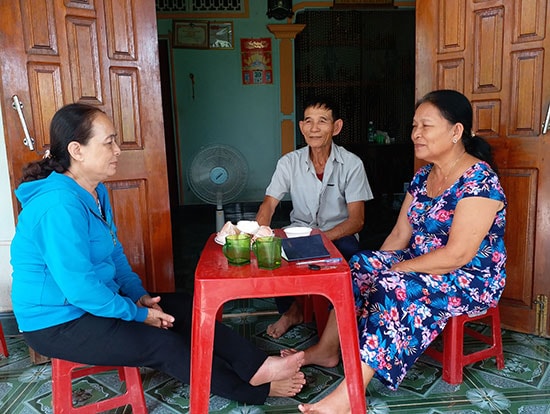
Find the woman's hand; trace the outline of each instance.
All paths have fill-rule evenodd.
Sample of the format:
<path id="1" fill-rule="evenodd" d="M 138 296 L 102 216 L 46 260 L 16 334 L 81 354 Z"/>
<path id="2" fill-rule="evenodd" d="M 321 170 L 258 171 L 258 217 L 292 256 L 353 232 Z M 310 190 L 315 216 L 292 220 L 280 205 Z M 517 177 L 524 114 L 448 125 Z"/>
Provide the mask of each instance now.
<path id="1" fill-rule="evenodd" d="M 162 312 L 162 309 L 159 304 L 161 298 L 160 296 L 152 297 L 148 294 L 144 295 L 136 302 L 137 306 L 142 307 L 150 308 L 158 310 Z"/>
<path id="2" fill-rule="evenodd" d="M 144 322 L 145 324 L 164 329 L 168 329 L 172 327 L 175 320 L 173 316 L 165 313 L 160 310 L 153 308 L 149 308 L 147 316 Z"/>
<path id="3" fill-rule="evenodd" d="M 146 324 L 157 327 L 161 328 L 166 329 L 173 327 L 173 323 L 176 319 L 171 315 L 164 313 L 159 303 L 161 299 L 161 296 L 152 297 L 147 294 L 141 297 L 137 302 L 137 306 L 142 307 L 149 308 L 146 320 L 143 322 Z"/>
<path id="4" fill-rule="evenodd" d="M 390 269 L 391 271 L 400 272 L 411 272 L 415 270 L 413 269 L 407 264 L 408 260 L 406 260 L 404 261 L 398 262 L 393 264 Z"/>

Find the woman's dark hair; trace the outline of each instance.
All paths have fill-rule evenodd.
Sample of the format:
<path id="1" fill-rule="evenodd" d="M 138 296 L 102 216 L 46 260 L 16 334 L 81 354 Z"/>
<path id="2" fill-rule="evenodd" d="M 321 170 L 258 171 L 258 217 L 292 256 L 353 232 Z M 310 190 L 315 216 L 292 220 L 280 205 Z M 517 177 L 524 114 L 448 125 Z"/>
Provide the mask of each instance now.
<path id="1" fill-rule="evenodd" d="M 22 182 L 32 181 L 44 178 L 50 175 L 52 171 L 63 173 L 70 167 L 71 159 L 68 149 L 69 142 L 75 141 L 85 146 L 92 135 L 93 122 L 95 118 L 99 113 L 103 113 L 99 108 L 89 105 L 78 103 L 74 103 L 63 106 L 55 113 L 50 124 L 50 147 L 49 154 L 40 160 L 29 164 L 23 168 L 23 175 Z"/>
<path id="2" fill-rule="evenodd" d="M 492 153 L 492 148 L 486 140 L 472 133 L 473 119 L 473 111 L 470 101 L 460 92 L 453 90 L 436 90 L 427 94 L 416 103 L 415 110 L 423 103 L 429 103 L 438 108 L 442 116 L 452 124 L 461 123 L 464 128 L 462 136 L 462 141 L 466 151 L 470 154 L 488 163 L 495 172 L 498 172 Z"/>

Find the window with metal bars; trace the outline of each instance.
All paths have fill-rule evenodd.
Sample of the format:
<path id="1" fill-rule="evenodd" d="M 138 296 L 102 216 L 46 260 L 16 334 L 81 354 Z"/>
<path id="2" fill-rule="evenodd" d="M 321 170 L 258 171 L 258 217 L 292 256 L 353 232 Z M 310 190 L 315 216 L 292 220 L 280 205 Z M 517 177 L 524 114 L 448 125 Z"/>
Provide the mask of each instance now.
<path id="1" fill-rule="evenodd" d="M 388 132 L 396 143 L 409 142 L 410 128 L 414 111 L 415 39 L 414 11 L 328 11 L 307 10 L 296 15 L 296 22 L 305 24 L 305 29 L 295 38 L 295 65 L 296 113 L 297 121 L 301 119 L 303 113 L 302 103 L 310 95 L 330 95 L 339 106 L 344 123 L 343 129 L 335 141 L 341 144 L 346 144 L 366 142 L 368 121 L 374 121 L 375 128 Z M 303 138 L 297 128 L 297 146 L 304 145 Z"/>
<path id="2" fill-rule="evenodd" d="M 247 0 L 156 0 L 156 9 L 157 13 L 218 13 L 222 14 L 227 13 L 245 13 Z"/>

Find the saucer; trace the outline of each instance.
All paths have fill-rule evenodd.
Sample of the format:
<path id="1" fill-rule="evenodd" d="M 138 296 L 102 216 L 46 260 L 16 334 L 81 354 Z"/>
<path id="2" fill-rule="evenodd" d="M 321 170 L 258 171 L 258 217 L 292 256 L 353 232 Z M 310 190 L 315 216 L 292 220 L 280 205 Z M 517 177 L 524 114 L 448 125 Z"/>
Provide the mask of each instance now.
<path id="1" fill-rule="evenodd" d="M 301 237 L 305 236 L 309 236 L 312 230 L 310 227 L 289 227 L 284 229 L 284 231 L 288 238 Z"/>

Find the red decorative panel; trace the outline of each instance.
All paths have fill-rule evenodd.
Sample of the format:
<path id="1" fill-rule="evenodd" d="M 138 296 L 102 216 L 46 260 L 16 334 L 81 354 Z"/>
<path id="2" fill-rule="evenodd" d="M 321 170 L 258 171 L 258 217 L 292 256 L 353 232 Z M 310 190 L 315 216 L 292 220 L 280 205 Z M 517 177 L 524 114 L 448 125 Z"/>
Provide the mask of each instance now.
<path id="1" fill-rule="evenodd" d="M 66 21 L 67 31 L 67 40 L 69 44 L 70 58 L 70 67 L 72 78 L 78 81 L 73 81 L 72 87 L 74 100 L 94 104 L 103 104 L 103 98 L 101 84 L 100 71 L 101 63 L 99 59 L 97 27 L 95 20 L 89 19 L 71 17 L 69 16 Z"/>
<path id="2" fill-rule="evenodd" d="M 111 69 L 110 76 L 112 98 L 113 120 L 119 135 L 122 149 L 138 149 L 142 148 L 142 142 L 139 118 L 140 110 L 138 79 L 138 68 L 122 68 L 116 67 Z"/>
<path id="3" fill-rule="evenodd" d="M 475 38 L 474 79 L 473 89 L 474 93 L 483 93 L 500 91 L 502 86 L 503 37 L 504 17 L 504 8 L 498 6 L 498 8 L 482 10 L 475 13 L 475 25 L 474 29 L 475 33 L 474 40 Z"/>

